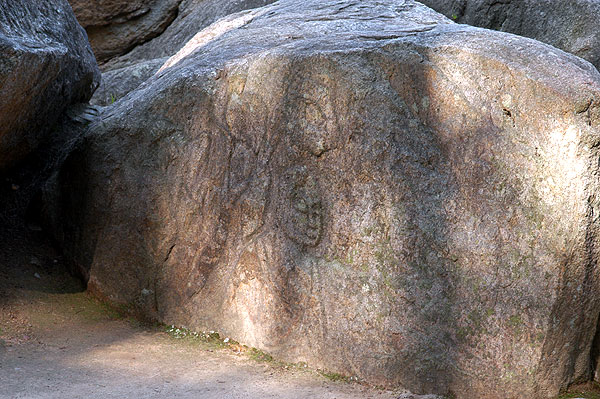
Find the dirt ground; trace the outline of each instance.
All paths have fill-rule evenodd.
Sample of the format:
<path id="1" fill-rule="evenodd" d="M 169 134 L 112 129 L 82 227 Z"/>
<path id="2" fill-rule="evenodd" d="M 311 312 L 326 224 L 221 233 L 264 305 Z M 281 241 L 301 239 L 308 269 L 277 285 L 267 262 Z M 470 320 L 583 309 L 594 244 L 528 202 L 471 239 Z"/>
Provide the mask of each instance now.
<path id="1" fill-rule="evenodd" d="M 238 353 L 230 348 L 222 348 L 217 344 L 197 339 L 177 338 L 166 332 L 164 327 L 143 325 L 99 302 L 86 293 L 82 284 L 65 270 L 61 258 L 39 232 L 15 231 L 0 236 L 0 398 L 207 398 L 292 398 L 383 399 L 398 398 L 400 393 L 380 390 L 344 381 L 334 381 L 307 367 L 287 365 L 273 361 L 261 361 L 249 355 L 249 351 Z"/>

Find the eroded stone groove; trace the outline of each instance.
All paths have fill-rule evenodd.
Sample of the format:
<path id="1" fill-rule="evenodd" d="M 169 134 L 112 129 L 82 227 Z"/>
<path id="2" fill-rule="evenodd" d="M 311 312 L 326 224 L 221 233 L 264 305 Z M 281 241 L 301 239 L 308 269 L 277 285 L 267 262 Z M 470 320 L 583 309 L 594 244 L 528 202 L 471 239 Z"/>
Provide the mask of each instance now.
<path id="1" fill-rule="evenodd" d="M 600 357 L 600 324 L 598 324 L 596 328 L 595 334 L 590 353 L 590 376 L 593 381 L 600 381 L 600 377 L 598 365 L 599 365 Z M 599 317 L 599 323 L 600 321 L 600 315 Z"/>

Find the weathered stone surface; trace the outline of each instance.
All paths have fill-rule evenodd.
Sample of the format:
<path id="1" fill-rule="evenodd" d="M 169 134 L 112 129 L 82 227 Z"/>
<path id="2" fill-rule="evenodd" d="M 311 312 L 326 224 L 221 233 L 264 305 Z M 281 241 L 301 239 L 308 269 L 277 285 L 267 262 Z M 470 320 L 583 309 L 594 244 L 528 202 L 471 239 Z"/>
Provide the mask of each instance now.
<path id="1" fill-rule="evenodd" d="M 536 39 L 586 59 L 597 67 L 600 67 L 600 31 L 597 24 L 600 19 L 600 1 L 596 0 L 521 0 L 517 1 L 503 0 L 419 0 L 424 4 L 460 23 L 508 32 L 527 37 Z"/>
<path id="2" fill-rule="evenodd" d="M 159 36 L 145 44 L 138 46 L 130 52 L 109 62 L 104 66 L 104 70 L 119 69 L 143 61 L 172 56 L 190 39 L 201 30 L 221 18 L 233 13 L 240 11 L 263 6 L 271 3 L 275 0 L 182 0 L 177 17 L 169 27 Z"/>
<path id="3" fill-rule="evenodd" d="M 533 40 L 453 23 L 415 1 L 379 0 L 281 0 L 270 6 L 233 15 L 199 33 L 150 80 L 103 113 L 45 190 L 47 213 L 67 257 L 89 281 L 90 290 L 118 302 L 129 304 L 162 322 L 216 331 L 290 361 L 299 361 L 380 383 L 400 385 L 416 393 L 444 394 L 460 398 L 548 398 L 574 381 L 590 379 L 590 354 L 600 308 L 596 242 L 599 208 L 598 184 L 600 76 L 590 63 Z"/>
<path id="4" fill-rule="evenodd" d="M 0 4 L 0 169 L 20 159 L 37 146 L 40 140 L 49 130 L 69 104 L 86 101 L 90 98 L 100 79 L 100 74 L 84 31 L 78 24 L 66 0 L 28 0 L 24 1 L 2 0 Z"/>
<path id="5" fill-rule="evenodd" d="M 99 62 L 104 62 L 116 56 L 124 54 L 136 46 L 153 38 L 162 33 L 176 17 L 181 0 L 69 0 L 80 24 L 86 29 L 95 55 Z"/>
<path id="6" fill-rule="evenodd" d="M 114 58 L 103 65 L 103 76 L 102 85 L 93 98 L 92 103 L 102 105 L 107 105 L 122 97 L 137 87 L 155 73 L 166 59 L 176 53 L 187 41 L 204 28 L 220 18 L 236 12 L 265 5 L 273 2 L 274 0 L 184 0 L 180 5 L 177 18 L 163 34 L 147 43 L 142 44 L 123 56 Z"/>

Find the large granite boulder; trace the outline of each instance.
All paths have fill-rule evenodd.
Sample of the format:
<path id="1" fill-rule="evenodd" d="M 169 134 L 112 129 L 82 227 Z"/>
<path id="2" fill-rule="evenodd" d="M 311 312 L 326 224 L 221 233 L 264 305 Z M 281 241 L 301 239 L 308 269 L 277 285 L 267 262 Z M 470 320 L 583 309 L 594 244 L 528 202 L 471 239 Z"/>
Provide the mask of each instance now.
<path id="1" fill-rule="evenodd" d="M 522 0 L 516 1 L 502 0 L 418 0 L 426 5 L 458 22 L 491 29 L 500 30 L 535 39 L 544 42 L 588 60 L 598 68 L 600 64 L 600 30 L 597 25 L 600 18 L 600 0 Z"/>
<path id="2" fill-rule="evenodd" d="M 73 103 L 87 101 L 100 81 L 100 74 L 86 36 L 85 32 L 78 24 L 68 3 L 64 0 L 5 0 L 0 5 L 0 169 L 20 159 L 36 147 L 42 138 L 59 118 L 67 106 Z"/>
<path id="3" fill-rule="evenodd" d="M 573 382 L 591 379 L 592 349 L 600 307 L 597 236 L 600 194 L 598 181 L 600 76 L 592 64 L 537 41 L 455 23 L 412 0 L 281 0 L 272 5 L 232 15 L 198 33 L 148 81 L 106 110 L 44 190 L 46 215 L 74 268 L 87 278 L 89 290 L 161 321 L 200 330 L 215 330 L 288 361 L 300 361 L 377 383 L 401 386 L 417 393 L 436 393 L 458 398 L 550 398 Z"/>
<path id="4" fill-rule="evenodd" d="M 104 62 L 112 58 L 126 53 L 137 45 L 145 42 L 161 34 L 177 16 L 178 7 L 182 0 L 69 0 L 79 22 L 86 30 L 95 55 L 99 62 Z"/>

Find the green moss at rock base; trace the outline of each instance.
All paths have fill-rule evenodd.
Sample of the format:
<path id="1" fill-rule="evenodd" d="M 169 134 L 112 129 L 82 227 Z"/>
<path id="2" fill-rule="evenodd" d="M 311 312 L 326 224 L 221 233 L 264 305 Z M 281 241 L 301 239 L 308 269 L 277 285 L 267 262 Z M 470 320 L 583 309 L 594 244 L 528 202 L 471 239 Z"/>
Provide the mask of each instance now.
<path id="1" fill-rule="evenodd" d="M 560 399 L 567 399 L 571 398 L 590 399 L 600 399 L 600 393 L 596 392 L 578 392 L 576 393 L 567 393 L 562 395 L 557 398 Z"/>
<path id="2" fill-rule="evenodd" d="M 577 385 L 572 387 L 568 389 L 568 391 L 558 396 L 556 399 L 571 399 L 575 398 L 590 399 L 600 399 L 600 385 L 596 382 L 589 382 L 589 383 Z"/>
<path id="3" fill-rule="evenodd" d="M 316 373 L 332 381 L 359 383 L 364 383 L 355 376 L 348 376 L 338 373 L 322 369 L 312 369 L 306 362 L 290 363 L 278 360 L 268 353 L 253 347 L 249 347 L 229 338 L 222 338 L 217 331 L 197 332 L 184 327 L 178 327 L 174 325 L 166 326 L 163 325 L 161 329 L 168 334 L 171 338 L 184 341 L 190 344 L 204 345 L 211 350 L 219 350 L 232 351 L 238 354 L 243 354 L 253 361 L 261 363 L 266 363 L 273 367 L 289 370 L 300 370 L 312 373 Z"/>
<path id="4" fill-rule="evenodd" d="M 326 378 L 332 381 L 343 381 L 348 382 L 349 378 L 341 374 L 337 373 L 331 373 L 324 371 L 319 371 L 320 374 Z"/>
<path id="5" fill-rule="evenodd" d="M 260 350 L 255 348 L 251 348 L 249 352 L 249 356 L 252 360 L 260 362 L 273 362 L 273 357 L 269 354 Z"/>

